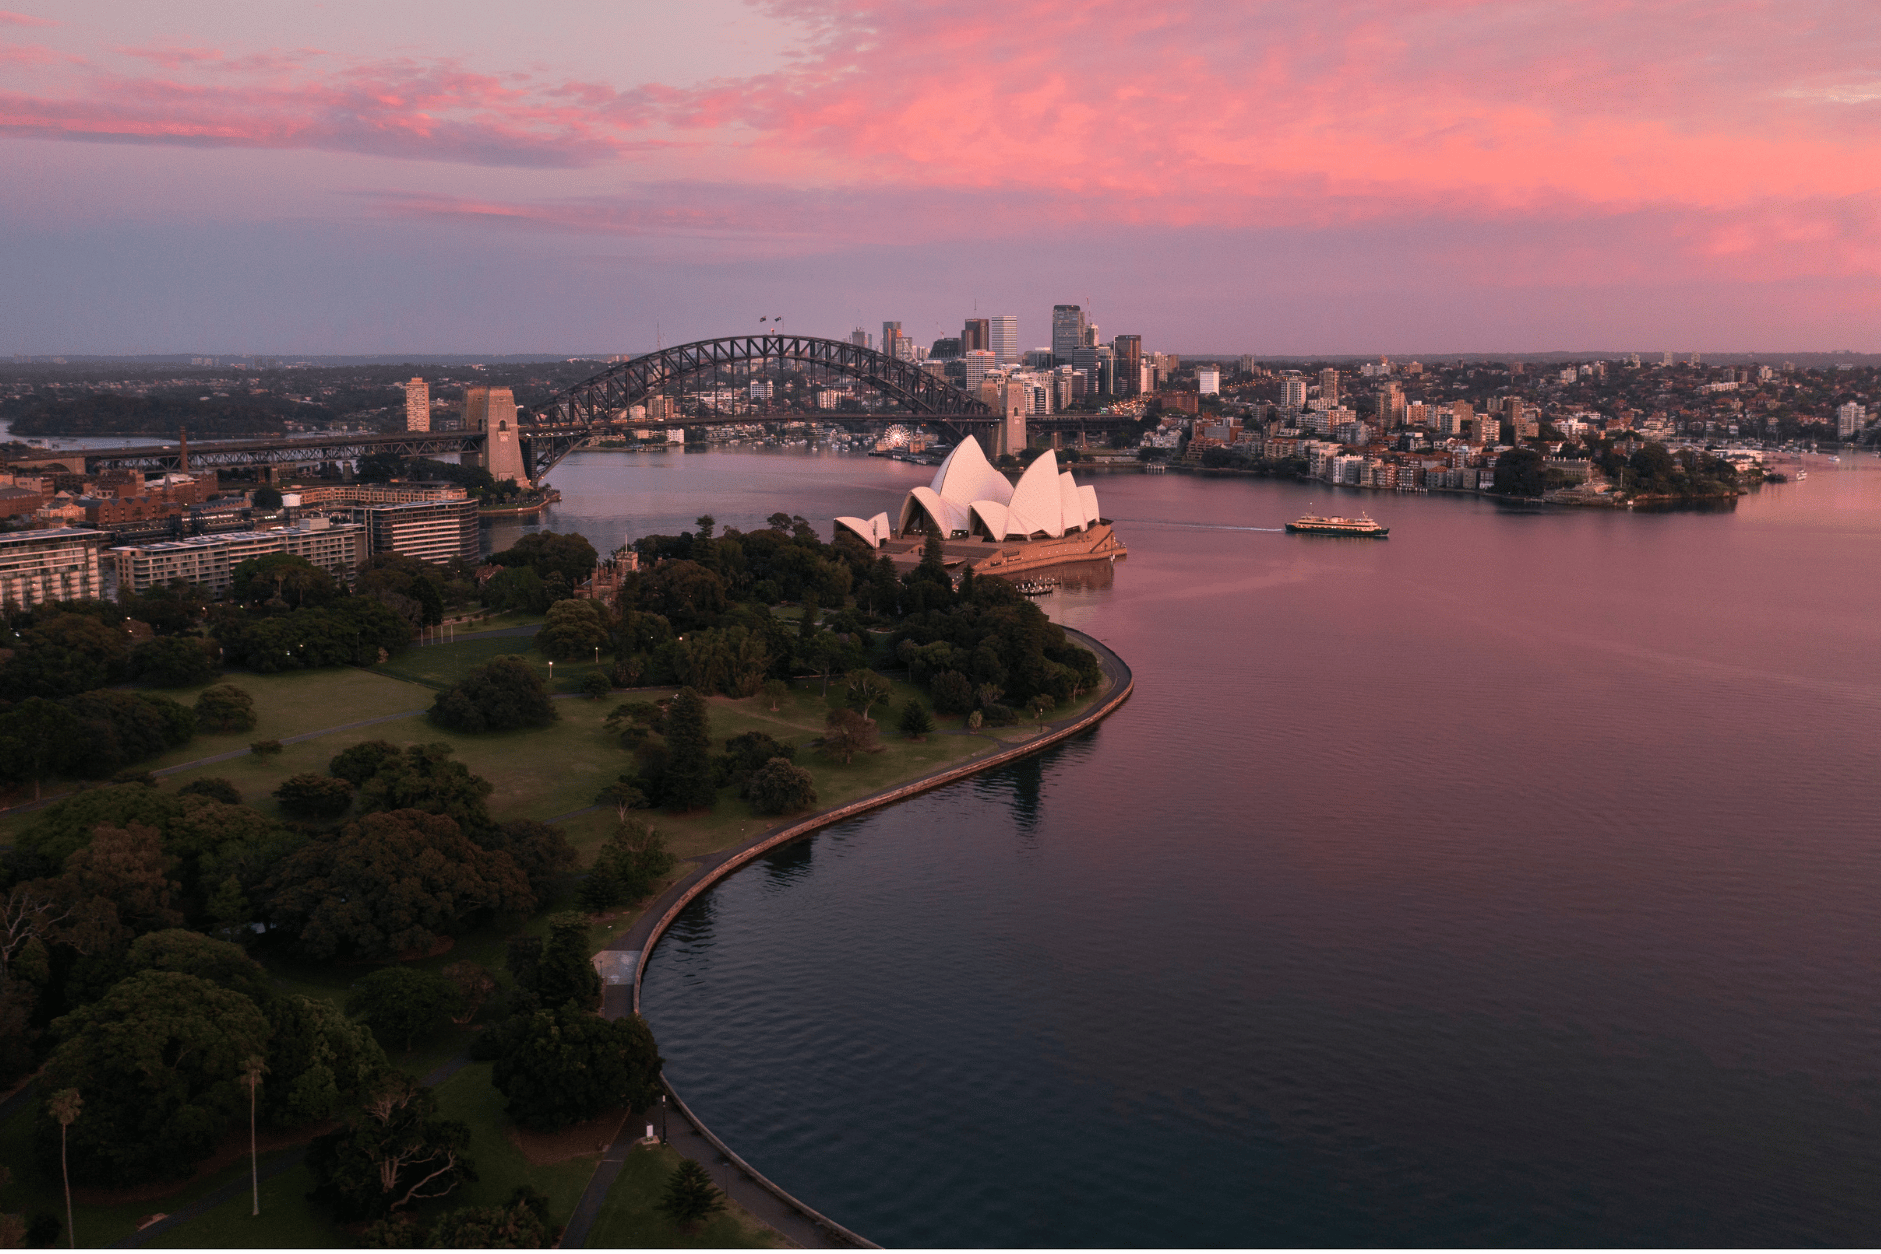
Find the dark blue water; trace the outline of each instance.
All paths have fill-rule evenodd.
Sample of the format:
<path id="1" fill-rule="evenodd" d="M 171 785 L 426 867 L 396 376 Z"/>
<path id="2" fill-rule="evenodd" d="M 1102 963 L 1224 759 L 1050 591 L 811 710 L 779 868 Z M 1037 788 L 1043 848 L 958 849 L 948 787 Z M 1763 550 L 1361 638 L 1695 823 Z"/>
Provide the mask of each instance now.
<path id="1" fill-rule="evenodd" d="M 1049 598 L 1049 612 L 1108 641 L 1136 670 L 1137 696 L 1098 731 L 1042 757 L 839 827 L 731 878 L 684 918 L 651 963 L 645 1001 L 676 1087 L 756 1167 L 834 1218 L 887 1245 L 1872 1244 L 1881 1233 L 1880 1009 L 1881 779 L 1871 761 L 1881 703 L 1881 472 L 1823 464 L 1722 514 L 1508 513 L 1474 499 L 1332 496 L 1296 485 L 1151 476 L 1099 479 L 1099 495 L 1133 553 L 1109 586 Z M 1389 542 L 1325 540 L 1266 532 L 1311 503 L 1370 510 L 1394 529 Z M 711 456 L 684 459 L 703 500 L 742 463 Z M 903 489 L 895 482 L 823 511 L 869 513 Z"/>

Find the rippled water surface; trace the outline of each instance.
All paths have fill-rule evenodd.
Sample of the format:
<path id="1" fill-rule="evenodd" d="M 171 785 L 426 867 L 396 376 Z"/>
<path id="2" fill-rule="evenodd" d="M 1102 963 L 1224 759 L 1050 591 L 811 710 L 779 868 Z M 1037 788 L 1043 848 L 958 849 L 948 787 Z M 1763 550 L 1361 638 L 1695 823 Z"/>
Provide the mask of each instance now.
<path id="1" fill-rule="evenodd" d="M 1516 513 L 1464 498 L 1333 494 L 1292 484 L 1123 475 L 1095 481 L 1132 554 L 1109 586 L 1045 599 L 1052 617 L 1103 638 L 1135 668 L 1137 695 L 1097 731 L 1046 755 L 830 830 L 732 877 L 685 916 L 650 964 L 646 1007 L 678 1089 L 755 1166 L 833 1217 L 884 1244 L 1871 1244 L 1881 1237 L 1878 1011 L 1881 786 L 1873 760 L 1881 698 L 1881 477 L 1872 461 L 1812 464 L 1808 483 L 1772 487 L 1723 514 Z M 585 456 L 556 473 L 569 499 L 549 524 L 595 535 L 674 529 L 703 510 L 746 526 L 778 507 L 816 519 L 889 507 L 921 472 L 876 461 L 709 454 L 631 471 Z M 1370 511 L 1394 529 L 1385 543 L 1266 532 L 1309 506 Z"/>

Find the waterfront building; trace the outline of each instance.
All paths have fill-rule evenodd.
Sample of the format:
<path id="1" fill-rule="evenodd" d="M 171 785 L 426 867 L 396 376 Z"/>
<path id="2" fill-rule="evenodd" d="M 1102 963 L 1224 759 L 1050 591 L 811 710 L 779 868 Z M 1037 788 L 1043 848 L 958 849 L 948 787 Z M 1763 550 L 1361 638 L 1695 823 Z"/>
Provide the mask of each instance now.
<path id="1" fill-rule="evenodd" d="M 461 501 L 468 498 L 468 490 L 458 485 L 442 481 L 394 481 L 386 483 L 364 483 L 309 486 L 283 492 L 283 504 L 291 508 L 308 508 L 337 502 L 349 504 L 400 504 L 421 501 Z"/>
<path id="2" fill-rule="evenodd" d="M 367 557 L 366 528 L 352 523 L 334 523 L 325 518 L 310 518 L 297 526 L 264 531 L 238 531 L 115 547 L 110 550 L 115 566 L 119 589 L 139 593 L 178 581 L 196 585 L 213 597 L 226 596 L 232 587 L 232 571 L 243 561 L 282 552 L 302 557 L 348 585 Z"/>
<path id="3" fill-rule="evenodd" d="M 394 552 L 436 563 L 446 563 L 456 556 L 474 563 L 481 554 L 477 502 L 473 500 L 438 500 L 386 505 L 353 505 L 348 512 L 351 522 L 364 526 L 369 553 Z"/>
<path id="4" fill-rule="evenodd" d="M 414 377 L 404 385 L 405 397 L 405 430 L 415 432 L 428 432 L 430 428 L 430 396 L 428 383 L 422 377 Z"/>
<path id="5" fill-rule="evenodd" d="M 1077 484 L 1070 472 L 1059 472 L 1055 455 L 1047 450 L 1024 472 L 1016 486 L 988 462 L 976 438 L 968 436 L 948 455 L 929 486 L 913 488 L 904 499 L 896 530 L 899 535 L 924 534 L 930 525 L 940 530 L 943 538 L 979 536 L 995 542 L 1059 537 L 1083 530 L 1100 520 L 1095 487 Z"/>
<path id="6" fill-rule="evenodd" d="M 66 528 L 45 529 L 0 533 L 0 603 L 23 608 L 49 601 L 102 598 L 103 592 L 100 574 L 99 544 L 102 538 L 98 532 Z"/>
<path id="7" fill-rule="evenodd" d="M 1016 315 L 995 315 L 987 320 L 989 325 L 989 341 L 987 347 L 994 352 L 998 364 L 1003 367 L 1019 365 L 1020 355 Z"/>
<path id="8" fill-rule="evenodd" d="M 1859 403 L 1851 401 L 1840 406 L 1836 412 L 1836 425 L 1838 437 L 1845 441 L 1859 432 L 1867 421 L 1866 411 Z"/>

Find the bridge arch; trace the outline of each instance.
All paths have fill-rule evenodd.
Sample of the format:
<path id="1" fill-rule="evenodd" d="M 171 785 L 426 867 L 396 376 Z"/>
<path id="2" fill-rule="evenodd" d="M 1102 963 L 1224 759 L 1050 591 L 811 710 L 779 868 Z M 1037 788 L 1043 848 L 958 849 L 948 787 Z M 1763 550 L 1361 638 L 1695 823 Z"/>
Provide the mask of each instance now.
<path id="1" fill-rule="evenodd" d="M 857 379 L 915 412 L 943 419 L 994 419 L 993 411 L 978 398 L 910 362 L 848 342 L 808 336 L 769 334 L 725 337 L 664 348 L 617 365 L 561 393 L 539 408 L 536 422 L 546 425 L 597 425 L 614 421 L 614 415 L 684 378 L 744 362 L 780 360 L 816 366 Z"/>

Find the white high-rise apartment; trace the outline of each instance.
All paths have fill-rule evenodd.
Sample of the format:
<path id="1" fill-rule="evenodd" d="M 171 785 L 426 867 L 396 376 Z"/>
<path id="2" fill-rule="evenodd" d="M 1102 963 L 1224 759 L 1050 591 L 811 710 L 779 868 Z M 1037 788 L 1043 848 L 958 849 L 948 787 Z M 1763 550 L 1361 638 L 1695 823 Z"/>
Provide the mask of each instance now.
<path id="1" fill-rule="evenodd" d="M 1219 369 L 1212 365 L 1198 367 L 1197 372 L 1198 394 L 1203 395 L 1215 395 L 1220 393 L 1220 376 Z"/>
<path id="2" fill-rule="evenodd" d="M 430 431 L 430 399 L 428 383 L 420 377 L 414 377 L 404 385 L 405 393 L 405 427 L 406 431 L 425 432 Z"/>
<path id="3" fill-rule="evenodd" d="M 1284 408 L 1296 411 L 1304 409 L 1306 404 L 1306 393 L 1308 385 L 1305 377 L 1299 371 L 1285 371 L 1281 381 L 1281 403 Z"/>
<path id="4" fill-rule="evenodd" d="M 989 320 L 989 348 L 995 355 L 998 365 L 1006 368 L 1020 364 L 1020 354 L 1016 315 L 994 315 Z"/>
<path id="5" fill-rule="evenodd" d="M 1859 432 L 1865 424 L 1867 415 L 1865 409 L 1857 402 L 1848 402 L 1837 408 L 1837 437 L 1845 440 Z"/>

